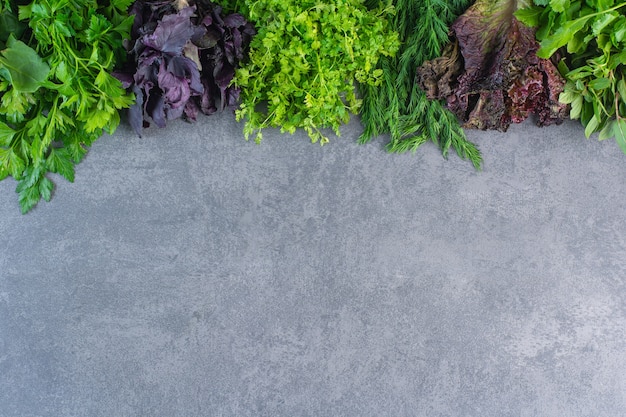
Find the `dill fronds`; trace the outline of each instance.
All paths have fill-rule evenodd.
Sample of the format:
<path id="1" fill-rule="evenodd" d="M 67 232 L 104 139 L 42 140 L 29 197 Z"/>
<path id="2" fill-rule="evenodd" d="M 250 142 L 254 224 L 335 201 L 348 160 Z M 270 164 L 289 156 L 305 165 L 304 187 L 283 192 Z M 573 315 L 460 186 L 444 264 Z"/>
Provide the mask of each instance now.
<path id="1" fill-rule="evenodd" d="M 391 152 L 401 152 L 414 151 L 421 145 L 429 140 L 435 142 L 441 149 L 445 158 L 451 146 L 461 158 L 470 160 L 476 169 L 481 169 L 482 158 L 476 146 L 468 141 L 463 130 L 455 116 L 444 107 L 441 102 L 428 100 L 424 93 L 415 83 L 416 69 L 425 61 L 438 57 L 448 41 L 448 26 L 472 4 L 473 0 L 394 0 L 396 15 L 391 18 L 394 29 L 398 31 L 402 44 L 395 57 L 384 57 L 379 64 L 383 72 L 383 82 L 377 86 L 360 85 L 359 89 L 363 100 L 360 115 L 365 130 L 359 138 L 359 143 L 366 143 L 374 137 L 388 133 L 392 138 L 386 148 Z M 369 0 L 367 6 L 374 7 L 386 0 Z"/>

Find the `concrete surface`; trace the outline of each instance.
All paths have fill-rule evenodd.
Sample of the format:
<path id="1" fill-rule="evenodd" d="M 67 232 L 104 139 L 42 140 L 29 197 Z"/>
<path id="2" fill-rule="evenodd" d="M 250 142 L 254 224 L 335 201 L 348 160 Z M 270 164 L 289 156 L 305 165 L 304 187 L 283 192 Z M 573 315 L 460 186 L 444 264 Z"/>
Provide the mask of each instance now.
<path id="1" fill-rule="evenodd" d="M 612 141 L 585 140 L 578 124 L 539 129 L 530 124 L 513 127 L 507 134 L 469 132 L 482 149 L 486 164 L 480 173 L 453 155 L 445 162 L 436 147 L 427 144 L 415 155 L 388 155 L 383 151 L 384 138 L 363 147 L 354 144 L 361 127 L 356 120 L 343 130 L 343 137 L 323 147 L 310 144 L 302 134 L 292 137 L 266 132 L 263 145 L 245 142 L 231 114 L 203 118 L 198 124 L 174 123 L 166 130 L 151 129 L 139 140 L 124 125 L 114 136 L 101 138 L 78 169 L 74 185 L 61 180 L 51 203 L 43 203 L 25 217 L 19 213 L 13 180 L 0 182 L 0 416 L 93 417 L 298 416 L 495 416 L 614 417 L 626 416 L 626 157 Z"/>

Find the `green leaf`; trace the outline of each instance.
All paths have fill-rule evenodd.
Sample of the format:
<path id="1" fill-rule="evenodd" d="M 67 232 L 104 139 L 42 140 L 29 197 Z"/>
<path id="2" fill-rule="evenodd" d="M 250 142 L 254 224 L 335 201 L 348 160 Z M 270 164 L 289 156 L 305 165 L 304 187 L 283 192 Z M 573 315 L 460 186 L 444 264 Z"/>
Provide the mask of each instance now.
<path id="1" fill-rule="evenodd" d="M 41 196 L 39 187 L 32 186 L 30 187 L 24 187 L 18 192 L 19 196 L 19 202 L 22 214 L 25 214 L 34 208 L 40 200 Z M 19 183 L 18 186 L 19 189 Z"/>
<path id="2" fill-rule="evenodd" d="M 17 91 L 28 93 L 29 92 L 35 92 L 47 78 L 49 71 L 49 67 L 33 49 L 21 41 L 16 40 L 11 36 L 7 44 L 8 48 L 1 52 L 0 62 L 0 66 L 5 68 L 10 76 L 9 80 Z"/>
<path id="3" fill-rule="evenodd" d="M 26 170 L 26 165 L 24 161 L 11 149 L 8 155 L 8 170 L 11 175 L 15 178 L 19 178 L 23 175 L 25 168 Z"/>
<path id="4" fill-rule="evenodd" d="M 577 119 L 581 117 L 583 106 L 583 97 L 579 95 L 571 104 L 570 114 L 570 118 L 573 119 Z"/>
<path id="5" fill-rule="evenodd" d="M 70 182 L 74 182 L 75 174 L 74 164 L 71 158 L 71 156 L 67 149 L 63 148 L 58 149 L 52 149 L 46 161 L 47 167 L 51 172 L 57 173 L 61 175 Z"/>
<path id="6" fill-rule="evenodd" d="M 587 47 L 588 42 L 585 41 L 584 33 L 580 32 L 576 32 L 570 39 L 567 44 L 567 52 L 570 54 L 575 54 L 585 50 Z"/>
<path id="7" fill-rule="evenodd" d="M 112 0 L 111 3 L 115 8 L 122 12 L 126 12 L 130 6 L 134 1 L 135 0 Z"/>
<path id="8" fill-rule="evenodd" d="M 626 50 L 624 50 L 618 53 L 615 53 L 610 57 L 608 65 L 608 68 L 612 70 L 616 69 L 619 65 L 624 64 L 626 64 Z"/>
<path id="9" fill-rule="evenodd" d="M 562 26 L 552 35 L 541 41 L 541 46 L 536 55 L 541 58 L 548 59 L 560 48 L 565 45 L 571 40 L 575 33 L 583 29 L 589 20 L 589 16 L 585 16 L 572 21 L 567 22 Z"/>
<path id="10" fill-rule="evenodd" d="M 591 117 L 585 128 L 585 134 L 586 138 L 588 138 L 595 132 L 599 125 L 599 121 L 595 114 Z"/>
<path id="11" fill-rule="evenodd" d="M 621 100 L 625 103 L 626 103 L 626 83 L 624 80 L 624 78 L 621 78 L 617 83 L 617 90 Z"/>
<path id="12" fill-rule="evenodd" d="M 615 119 L 607 122 L 603 129 L 600 131 L 598 139 L 601 141 L 614 137 L 614 124 L 616 123 Z"/>
<path id="13" fill-rule="evenodd" d="M 603 90 L 610 87 L 611 85 L 611 81 L 610 79 L 601 77 L 603 78 L 596 78 L 589 82 L 589 88 L 596 90 Z"/>
<path id="14" fill-rule="evenodd" d="M 569 104 L 573 102 L 579 95 L 577 92 L 564 90 L 564 92 L 560 93 L 559 98 L 559 102 L 566 104 Z"/>
<path id="15" fill-rule="evenodd" d="M 626 17 L 624 16 L 620 16 L 617 22 L 613 25 L 612 35 L 616 44 L 615 46 L 619 46 L 617 44 L 621 43 L 626 37 Z"/>
<path id="16" fill-rule="evenodd" d="M 614 6 L 615 1 L 613 0 L 595 0 L 596 6 L 597 4 L 597 9 L 600 11 L 606 10 Z"/>
<path id="17" fill-rule="evenodd" d="M 619 15 L 615 12 L 610 13 L 604 13 L 595 18 L 591 26 L 593 34 L 597 36 L 608 26 L 617 19 Z"/>
<path id="18" fill-rule="evenodd" d="M 46 201 L 50 201 L 54 184 L 48 178 L 44 177 L 43 178 L 39 184 L 39 192 L 42 198 Z"/>
<path id="19" fill-rule="evenodd" d="M 41 197 L 42 188 L 45 192 L 47 186 L 40 187 L 40 183 L 45 179 L 45 172 L 41 165 L 32 165 L 27 167 L 23 176 L 19 179 L 16 191 L 19 195 L 19 201 L 22 213 L 24 214 L 32 209 L 39 201 Z"/>
<path id="20" fill-rule="evenodd" d="M 1 121 L 0 122 L 0 146 L 6 147 L 10 146 L 10 144 L 16 132 L 15 130 L 10 127 L 5 123 Z"/>
<path id="21" fill-rule="evenodd" d="M 626 120 L 622 119 L 618 119 L 614 125 L 614 129 L 613 132 L 615 136 L 616 141 L 624 153 L 626 154 Z"/>
<path id="22" fill-rule="evenodd" d="M 10 175 L 17 179 L 21 178 L 24 172 L 25 168 L 25 164 L 23 160 L 11 149 L 4 149 L 0 148 L 0 175 L 3 179 L 8 175 Z"/>
<path id="23" fill-rule="evenodd" d="M 18 39 L 22 36 L 27 27 L 24 23 L 19 21 L 17 17 L 9 10 L 3 10 L 0 14 L 0 42 L 6 43 L 11 35 Z"/>
<path id="24" fill-rule="evenodd" d="M 517 10 L 514 14 L 518 20 L 526 25 L 531 27 L 535 27 L 539 25 L 539 21 L 540 17 L 544 10 L 543 8 L 535 6 L 531 7 Z"/>
<path id="25" fill-rule="evenodd" d="M 550 0 L 550 7 L 556 12 L 563 12 L 568 8 L 570 4 L 570 0 Z"/>

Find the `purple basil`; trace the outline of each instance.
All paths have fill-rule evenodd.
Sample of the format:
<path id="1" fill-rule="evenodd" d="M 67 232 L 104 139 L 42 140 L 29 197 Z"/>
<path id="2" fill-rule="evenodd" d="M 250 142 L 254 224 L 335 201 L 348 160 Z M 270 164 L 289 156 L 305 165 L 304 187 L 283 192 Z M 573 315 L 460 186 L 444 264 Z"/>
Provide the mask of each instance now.
<path id="1" fill-rule="evenodd" d="M 235 69 L 245 57 L 251 40 L 255 33 L 254 27 L 239 14 L 222 15 L 222 8 L 204 0 L 188 0 L 189 6 L 177 10 L 172 1 L 157 1 L 137 0 L 129 11 L 136 16 L 131 33 L 132 38 L 127 45 L 130 58 L 128 67 L 116 75 L 128 89 L 136 94 L 136 102 L 129 111 L 130 124 L 140 136 L 143 128 L 153 123 L 160 127 L 165 127 L 167 121 L 181 117 L 194 122 L 200 112 L 208 115 L 235 105 L 240 91 L 230 85 L 235 73 Z"/>

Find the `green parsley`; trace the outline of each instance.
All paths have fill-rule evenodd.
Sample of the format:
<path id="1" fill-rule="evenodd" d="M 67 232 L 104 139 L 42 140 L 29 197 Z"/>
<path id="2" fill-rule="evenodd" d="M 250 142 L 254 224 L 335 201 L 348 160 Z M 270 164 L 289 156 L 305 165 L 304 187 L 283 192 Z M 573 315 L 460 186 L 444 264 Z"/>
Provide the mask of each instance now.
<path id="1" fill-rule="evenodd" d="M 74 180 L 74 165 L 82 160 L 89 146 L 105 132 L 112 133 L 120 122 L 118 110 L 130 106 L 134 99 L 110 73 L 116 63 L 122 62 L 126 54 L 121 41 L 128 38 L 133 19 L 126 12 L 132 0 L 97 1 L 93 0 L 40 0 L 18 7 L 15 1 L 4 0 L 0 4 L 0 22 L 10 22 L 18 31 L 0 31 L 0 157 L 0 180 L 12 175 L 18 182 L 19 201 L 23 214 L 33 208 L 41 198 L 49 201 L 54 186 L 47 173 L 58 173 L 70 182 Z"/>
<path id="2" fill-rule="evenodd" d="M 304 128 L 313 142 L 327 143 L 328 139 L 321 129 L 330 128 L 339 136 L 339 127 L 349 121 L 350 114 L 358 112 L 361 101 L 356 95 L 354 84 L 376 85 L 382 81 L 382 70 L 376 68 L 380 57 L 393 55 L 398 47 L 398 35 L 390 29 L 387 18 L 394 10 L 390 3 L 369 11 L 360 0 L 247 0 L 243 11 L 257 27 L 259 33 L 252 39 L 249 62 L 236 72 L 235 83 L 242 88 L 240 105 L 236 113 L 237 120 L 245 120 L 244 133 L 247 140 L 253 134 L 258 143 L 262 138 L 262 128 L 279 127 L 282 132 L 294 133 L 297 128 Z"/>

